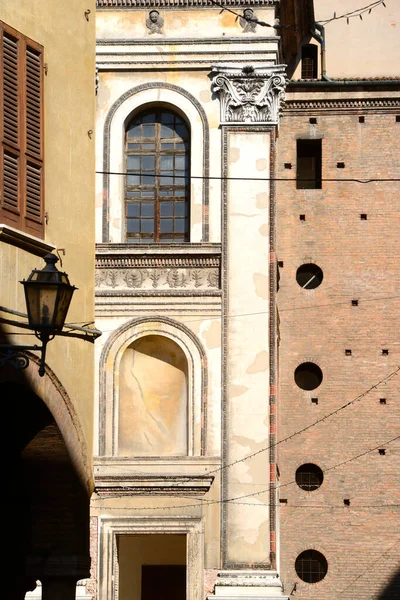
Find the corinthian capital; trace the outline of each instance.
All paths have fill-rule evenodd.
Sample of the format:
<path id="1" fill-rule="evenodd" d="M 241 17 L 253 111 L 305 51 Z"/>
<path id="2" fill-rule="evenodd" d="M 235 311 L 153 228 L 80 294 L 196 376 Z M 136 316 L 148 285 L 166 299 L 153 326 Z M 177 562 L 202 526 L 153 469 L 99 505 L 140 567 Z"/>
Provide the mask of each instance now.
<path id="1" fill-rule="evenodd" d="M 284 101 L 287 79 L 285 71 L 285 65 L 271 66 L 254 66 L 234 67 L 215 64 L 212 68 L 212 92 L 218 95 L 220 100 L 221 116 L 221 123 L 251 123 L 278 124 L 279 112 Z"/>

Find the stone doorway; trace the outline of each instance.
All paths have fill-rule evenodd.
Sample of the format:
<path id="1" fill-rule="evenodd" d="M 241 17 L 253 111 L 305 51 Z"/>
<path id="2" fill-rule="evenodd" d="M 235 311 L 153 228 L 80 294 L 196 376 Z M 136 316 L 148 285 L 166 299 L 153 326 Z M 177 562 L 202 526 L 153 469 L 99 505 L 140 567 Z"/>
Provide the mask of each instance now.
<path id="1" fill-rule="evenodd" d="M 186 600 L 186 567 L 187 545 L 186 535 L 178 534 L 149 534 L 147 535 L 119 535 L 117 539 L 118 565 L 119 577 L 118 594 L 119 600 Z"/>

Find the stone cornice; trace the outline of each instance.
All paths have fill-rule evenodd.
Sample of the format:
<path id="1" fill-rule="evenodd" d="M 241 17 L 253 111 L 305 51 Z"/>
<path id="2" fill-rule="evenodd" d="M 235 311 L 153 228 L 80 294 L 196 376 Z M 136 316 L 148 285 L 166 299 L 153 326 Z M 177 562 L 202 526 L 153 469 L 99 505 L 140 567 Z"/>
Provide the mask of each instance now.
<path id="1" fill-rule="evenodd" d="M 110 10 L 145 9 L 149 8 L 176 9 L 182 10 L 187 9 L 200 8 L 215 9 L 219 10 L 221 9 L 209 0 L 96 0 L 96 8 L 99 10 Z M 279 5 L 279 0 L 251 0 L 247 2 L 238 0 L 220 0 L 220 4 L 227 7 L 234 7 L 238 8 L 249 7 L 273 7 Z"/>
<path id="2" fill-rule="evenodd" d="M 47 254 L 53 252 L 56 246 L 52 244 L 9 226 L 4 224 L 0 224 L 0 241 L 17 247 L 39 257 L 43 257 Z"/>
<path id="3" fill-rule="evenodd" d="M 346 98 L 334 99 L 330 98 L 322 99 L 317 99 L 287 100 L 284 106 L 283 114 L 304 114 L 304 112 L 312 112 L 317 114 L 319 112 L 351 112 L 358 113 L 361 111 L 365 112 L 369 111 L 374 112 L 378 111 L 398 113 L 400 106 L 400 98 L 388 97 L 376 97 L 374 98 Z"/>
<path id="4" fill-rule="evenodd" d="M 103 476 L 96 479 L 95 493 L 101 497 L 105 497 L 158 496 L 162 495 L 173 496 L 192 496 L 203 495 L 209 491 L 214 479 L 214 476 L 198 476 L 194 475 L 186 476 L 149 476 L 131 476 L 127 477 L 109 476 Z"/>

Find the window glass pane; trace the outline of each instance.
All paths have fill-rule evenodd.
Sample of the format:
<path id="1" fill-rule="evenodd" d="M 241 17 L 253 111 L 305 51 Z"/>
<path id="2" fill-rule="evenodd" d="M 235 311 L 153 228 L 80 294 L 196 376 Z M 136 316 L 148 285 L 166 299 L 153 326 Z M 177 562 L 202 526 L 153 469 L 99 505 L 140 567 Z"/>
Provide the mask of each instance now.
<path id="1" fill-rule="evenodd" d="M 184 197 L 186 195 L 186 191 L 182 189 L 180 190 L 176 190 L 175 192 L 175 196 L 178 197 Z"/>
<path id="2" fill-rule="evenodd" d="M 153 155 L 144 155 L 142 158 L 142 168 L 145 170 L 153 170 L 154 172 L 155 164 L 155 156 Z"/>
<path id="3" fill-rule="evenodd" d="M 128 155 L 127 158 L 127 169 L 132 171 L 139 172 L 140 168 L 140 156 L 132 155 Z"/>
<path id="4" fill-rule="evenodd" d="M 175 232 L 180 233 L 184 233 L 185 231 L 185 229 L 186 219 L 181 219 L 177 218 L 179 219 L 175 219 Z"/>
<path id="5" fill-rule="evenodd" d="M 127 216 L 130 217 L 139 217 L 140 215 L 140 204 L 138 203 L 128 203 L 127 206 Z"/>
<path id="6" fill-rule="evenodd" d="M 187 181 L 187 177 L 184 176 L 183 173 L 177 173 L 175 179 L 175 184 L 181 186 L 186 185 Z"/>
<path id="7" fill-rule="evenodd" d="M 174 114 L 170 112 L 162 112 L 161 115 L 161 123 L 173 123 L 174 121 Z"/>
<path id="8" fill-rule="evenodd" d="M 177 124 L 176 127 L 176 135 L 181 138 L 184 139 L 186 139 L 187 135 L 187 129 L 185 125 L 183 124 Z"/>
<path id="9" fill-rule="evenodd" d="M 140 137 L 140 126 L 135 120 L 135 122 L 129 125 L 127 133 L 128 137 L 133 137 L 135 138 Z"/>
<path id="10" fill-rule="evenodd" d="M 154 219 L 142 219 L 141 224 L 141 231 L 144 232 L 149 233 L 153 233 L 154 231 Z"/>
<path id="11" fill-rule="evenodd" d="M 162 178 L 161 176 L 160 179 L 162 184 L 164 185 L 168 185 L 173 184 L 173 177 L 171 176 L 164 176 L 167 174 L 163 174 Z"/>
<path id="12" fill-rule="evenodd" d="M 128 150 L 140 149 L 140 144 L 136 143 L 128 143 Z"/>
<path id="13" fill-rule="evenodd" d="M 144 197 L 149 198 L 153 198 L 154 196 L 154 192 L 153 190 L 149 191 L 144 190 L 143 192 L 142 190 L 141 196 Z"/>
<path id="14" fill-rule="evenodd" d="M 173 202 L 163 202 L 161 203 L 160 204 L 160 215 L 164 217 L 167 216 L 173 216 Z"/>
<path id="15" fill-rule="evenodd" d="M 185 170 L 187 167 L 187 160 L 185 155 L 181 155 L 183 156 L 176 156 L 175 159 L 175 168 L 181 170 Z"/>
<path id="16" fill-rule="evenodd" d="M 127 194 L 126 192 L 127 197 L 136 197 L 140 196 L 140 192 L 138 191 L 127 191 Z"/>
<path id="17" fill-rule="evenodd" d="M 164 150 L 170 150 L 174 149 L 174 144 L 172 143 L 161 143 L 161 149 Z"/>
<path id="18" fill-rule="evenodd" d="M 186 209 L 186 204 L 183 202 L 176 202 L 175 205 L 175 215 L 181 217 L 186 216 L 186 212 L 185 207 Z"/>
<path id="19" fill-rule="evenodd" d="M 127 178 L 127 185 L 138 185 L 140 180 L 140 176 L 138 175 L 128 175 Z"/>
<path id="20" fill-rule="evenodd" d="M 146 138 L 150 138 L 155 136 L 155 126 L 153 125 L 143 125 L 142 128 L 142 137 Z"/>
<path id="21" fill-rule="evenodd" d="M 160 219 L 160 232 L 165 233 L 172 233 L 173 231 L 173 219 Z"/>
<path id="22" fill-rule="evenodd" d="M 161 125 L 161 138 L 165 138 L 169 139 L 174 137 L 174 129 L 172 125 L 171 126 L 167 125 Z"/>
<path id="23" fill-rule="evenodd" d="M 150 217 L 154 216 L 154 203 L 150 202 L 143 202 L 142 205 L 142 216 Z"/>
<path id="24" fill-rule="evenodd" d="M 154 113 L 150 113 L 148 114 L 143 116 L 142 118 L 142 122 L 145 123 L 154 123 L 155 121 L 155 115 Z"/>
<path id="25" fill-rule="evenodd" d="M 140 224 L 140 220 L 138 219 L 127 219 L 127 229 L 128 233 L 140 232 L 139 231 L 141 230 L 139 228 Z"/>
<path id="26" fill-rule="evenodd" d="M 144 185 L 154 185 L 155 179 L 155 177 L 151 175 L 142 175 L 141 179 L 141 183 Z"/>
<path id="27" fill-rule="evenodd" d="M 159 194 L 160 197 L 166 197 L 174 195 L 172 194 L 174 193 L 170 190 L 161 190 Z"/>
<path id="28" fill-rule="evenodd" d="M 181 143 L 177 142 L 179 143 L 176 143 L 175 148 L 178 150 L 182 150 L 186 148 L 186 145 L 185 144 L 180 142 Z"/>
<path id="29" fill-rule="evenodd" d="M 173 156 L 161 156 L 160 159 L 160 169 L 163 171 L 168 170 L 172 170 L 173 168 Z"/>
<path id="30" fill-rule="evenodd" d="M 154 150 L 155 146 L 154 144 L 150 143 L 143 143 L 142 145 L 142 149 L 145 150 Z"/>

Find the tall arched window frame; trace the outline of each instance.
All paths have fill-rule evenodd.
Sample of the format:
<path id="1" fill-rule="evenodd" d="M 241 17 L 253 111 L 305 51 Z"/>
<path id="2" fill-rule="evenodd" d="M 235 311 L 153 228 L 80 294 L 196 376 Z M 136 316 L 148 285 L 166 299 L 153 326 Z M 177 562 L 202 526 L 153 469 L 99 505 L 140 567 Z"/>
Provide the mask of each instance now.
<path id="1" fill-rule="evenodd" d="M 125 222 L 126 242 L 131 243 L 176 243 L 189 242 L 190 220 L 190 129 L 182 117 L 175 112 L 162 107 L 153 107 L 137 114 L 127 123 L 125 141 L 126 173 L 125 194 Z"/>

